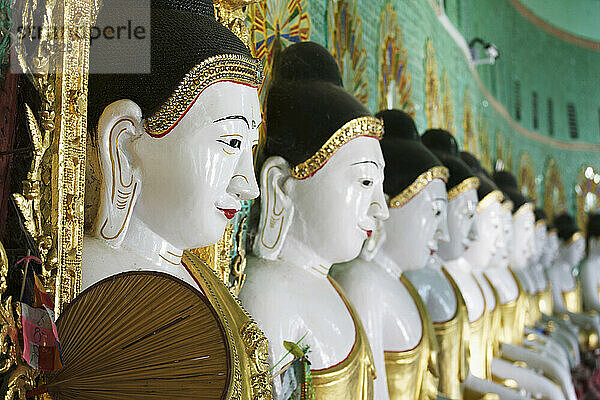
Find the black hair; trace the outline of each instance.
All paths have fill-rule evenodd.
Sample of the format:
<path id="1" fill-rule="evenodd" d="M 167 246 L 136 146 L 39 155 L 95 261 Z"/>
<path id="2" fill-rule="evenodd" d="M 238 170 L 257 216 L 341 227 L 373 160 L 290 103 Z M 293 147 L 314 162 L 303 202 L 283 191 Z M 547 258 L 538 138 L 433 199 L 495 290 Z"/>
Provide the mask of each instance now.
<path id="1" fill-rule="evenodd" d="M 460 151 L 460 157 L 471 169 L 474 173 L 480 180 L 480 184 L 478 188 L 478 196 L 479 200 L 481 200 L 490 193 L 494 191 L 499 189 L 495 183 L 494 183 L 489 174 L 481 165 L 479 160 L 472 154 L 465 151 Z"/>
<path id="2" fill-rule="evenodd" d="M 361 117 L 372 115 L 365 106 L 343 88 L 341 76 L 335 58 L 322 46 L 312 42 L 302 42 L 291 45 L 281 52 L 274 63 L 273 80 L 268 90 L 266 106 L 266 130 L 265 157 L 280 155 L 293 166 L 300 164 L 314 155 L 336 131 L 349 121 Z"/>
<path id="3" fill-rule="evenodd" d="M 396 196 L 413 183 L 423 173 L 436 166 L 443 166 L 442 162 L 429 150 L 422 143 L 413 120 L 408 114 L 400 110 L 384 110 L 375 115 L 383 120 L 386 133 L 381 141 L 382 150 L 386 166 L 385 170 L 384 189 L 385 193 L 392 197 Z"/>
<path id="4" fill-rule="evenodd" d="M 580 230 L 575 221 L 573 217 L 567 212 L 563 212 L 554 218 L 554 223 L 556 227 L 558 236 L 561 240 L 566 241 L 570 239 L 574 234 Z"/>
<path id="5" fill-rule="evenodd" d="M 522 194 L 520 190 L 515 176 L 511 173 L 507 171 L 497 171 L 493 174 L 493 178 L 498 187 L 502 190 L 506 197 L 507 197 L 513 202 L 514 206 L 513 212 L 515 212 L 522 206 L 526 203 L 532 202 L 532 200 Z"/>
<path id="6" fill-rule="evenodd" d="M 251 59 L 251 53 L 239 38 L 215 19 L 212 0 L 152 0 L 150 15 L 151 52 L 150 57 L 151 73 L 141 74 L 89 74 L 88 126 L 94 130 L 100 116 L 109 103 L 122 99 L 130 99 L 140 106 L 144 118 L 148 117 L 162 105 L 175 90 L 183 78 L 194 66 L 213 56 L 224 54 L 232 54 L 245 56 Z M 96 51 L 97 46 L 91 46 L 90 55 L 90 66 L 93 71 L 95 65 L 118 62 L 125 57 L 136 57 L 136 55 L 111 54 L 107 56 Z M 98 19 L 102 19 L 103 12 L 110 12 L 111 3 L 119 0 L 105 0 Z M 140 52 L 139 57 L 145 56 Z"/>

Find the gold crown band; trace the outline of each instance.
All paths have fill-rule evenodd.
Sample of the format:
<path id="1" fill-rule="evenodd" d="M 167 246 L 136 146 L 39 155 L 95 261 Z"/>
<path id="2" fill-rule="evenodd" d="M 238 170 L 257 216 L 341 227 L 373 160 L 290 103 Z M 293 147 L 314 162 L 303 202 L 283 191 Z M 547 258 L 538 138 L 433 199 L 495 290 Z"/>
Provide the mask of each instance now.
<path id="1" fill-rule="evenodd" d="M 403 206 L 435 179 L 440 179 L 446 182 L 449 175 L 449 171 L 446 167 L 440 166 L 435 166 L 418 176 L 416 180 L 414 181 L 399 194 L 390 200 L 389 207 L 392 208 L 399 208 Z"/>
<path id="2" fill-rule="evenodd" d="M 291 168 L 291 175 L 297 179 L 304 179 L 313 175 L 332 157 L 334 153 L 351 140 L 360 136 L 372 137 L 380 140 L 384 135 L 383 121 L 375 117 L 369 116 L 356 118 L 350 121 L 345 124 L 335 132 L 319 150 L 309 159 Z"/>
<path id="3" fill-rule="evenodd" d="M 579 239 L 586 239 L 581 231 L 578 231 L 574 233 L 565 244 L 565 246 L 569 246 Z"/>
<path id="4" fill-rule="evenodd" d="M 514 208 L 514 204 L 510 199 L 506 198 L 505 199 L 502 203 L 502 207 L 503 209 L 512 213 L 512 212 Z"/>
<path id="5" fill-rule="evenodd" d="M 502 203 L 503 199 L 504 201 L 504 196 L 502 192 L 498 190 L 493 190 L 485 196 L 479 202 L 477 206 L 477 212 L 479 213 L 495 202 Z"/>
<path id="6" fill-rule="evenodd" d="M 515 212 L 513 216 L 513 220 L 517 218 L 521 215 L 529 211 L 533 213 L 535 207 L 534 203 L 530 202 L 527 202 L 520 206 Z"/>
<path id="7" fill-rule="evenodd" d="M 542 225 L 547 226 L 547 222 L 545 218 L 544 220 L 543 218 L 535 222 L 535 228 L 537 228 L 541 226 Z"/>
<path id="8" fill-rule="evenodd" d="M 472 189 L 478 189 L 480 182 L 479 178 L 475 177 L 470 177 L 461 182 L 457 185 L 450 189 L 447 194 L 448 200 L 449 201 L 455 198 L 459 195 L 464 193 Z"/>
<path id="9" fill-rule="evenodd" d="M 208 58 L 191 69 L 183 78 L 174 92 L 160 108 L 145 121 L 146 132 L 153 137 L 161 137 L 167 134 L 177 123 L 189 109 L 201 92 L 213 83 L 225 81 L 229 81 L 244 84 L 256 88 L 262 84 L 263 76 L 261 61 L 240 55 L 234 54 L 223 54 Z"/>
<path id="10" fill-rule="evenodd" d="M 558 229 L 554 227 L 550 229 L 549 229 L 547 233 L 547 235 L 553 234 L 557 234 L 558 233 Z"/>

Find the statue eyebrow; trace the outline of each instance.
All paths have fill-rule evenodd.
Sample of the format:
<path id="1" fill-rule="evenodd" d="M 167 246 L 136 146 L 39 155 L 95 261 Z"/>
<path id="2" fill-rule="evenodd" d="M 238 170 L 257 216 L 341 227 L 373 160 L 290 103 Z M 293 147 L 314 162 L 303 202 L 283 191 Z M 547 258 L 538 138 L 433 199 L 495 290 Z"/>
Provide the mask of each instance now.
<path id="1" fill-rule="evenodd" d="M 250 127 L 250 126 L 247 119 L 244 116 L 240 115 L 230 115 L 232 116 L 227 116 L 213 121 L 213 123 L 215 123 L 226 120 L 236 119 L 240 119 L 244 121 L 248 127 L 249 129 Z"/>
<path id="2" fill-rule="evenodd" d="M 375 162 L 370 160 L 366 161 L 357 162 L 350 165 L 352 166 L 360 164 L 370 163 L 374 164 L 377 168 L 381 167 Z"/>

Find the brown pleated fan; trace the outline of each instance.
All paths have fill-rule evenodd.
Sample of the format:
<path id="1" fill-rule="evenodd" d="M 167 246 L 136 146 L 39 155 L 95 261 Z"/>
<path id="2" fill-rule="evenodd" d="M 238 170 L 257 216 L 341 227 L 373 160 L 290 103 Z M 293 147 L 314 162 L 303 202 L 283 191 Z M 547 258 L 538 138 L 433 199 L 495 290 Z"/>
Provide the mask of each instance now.
<path id="1" fill-rule="evenodd" d="M 56 324 L 61 342 L 64 368 L 47 376 L 46 383 L 48 391 L 54 399 L 222 399 L 226 395 L 230 374 L 229 350 L 223 327 L 209 301 L 195 288 L 169 275 L 152 272 L 127 272 L 106 279 L 85 290 L 63 311 Z"/>

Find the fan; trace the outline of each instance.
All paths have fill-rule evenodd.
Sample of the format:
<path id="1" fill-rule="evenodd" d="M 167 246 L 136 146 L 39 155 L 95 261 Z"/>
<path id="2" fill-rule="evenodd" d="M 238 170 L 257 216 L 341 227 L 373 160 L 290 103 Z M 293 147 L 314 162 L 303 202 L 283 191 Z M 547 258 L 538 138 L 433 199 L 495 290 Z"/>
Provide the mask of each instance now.
<path id="1" fill-rule="evenodd" d="M 225 399 L 230 379 L 229 349 L 223 327 L 206 297 L 186 283 L 166 274 L 145 271 L 123 273 L 100 281 L 80 294 L 62 313 L 57 322 L 58 331 L 62 346 L 63 370 L 46 375 L 46 386 L 53 399 L 128 399 Z"/>

